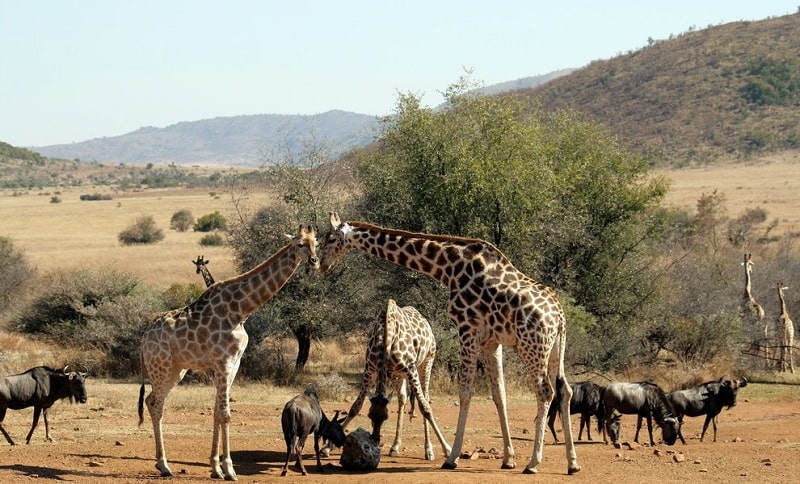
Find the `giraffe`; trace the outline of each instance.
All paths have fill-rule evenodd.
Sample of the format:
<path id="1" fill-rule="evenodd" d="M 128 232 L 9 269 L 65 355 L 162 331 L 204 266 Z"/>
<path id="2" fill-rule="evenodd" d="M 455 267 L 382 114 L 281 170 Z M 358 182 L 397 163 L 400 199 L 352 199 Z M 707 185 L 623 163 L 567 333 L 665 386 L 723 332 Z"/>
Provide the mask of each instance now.
<path id="1" fill-rule="evenodd" d="M 743 319 L 749 320 L 757 325 L 765 319 L 765 312 L 763 308 L 754 298 L 751 291 L 752 287 L 751 278 L 753 266 L 752 257 L 752 253 L 745 253 L 742 265 L 744 267 L 745 281 L 745 285 L 741 303 L 741 314 Z M 758 344 L 758 341 L 754 341 L 754 345 L 758 345 L 758 353 L 762 354 L 768 367 L 770 363 L 770 350 L 771 340 L 768 321 L 765 325 L 763 332 L 763 344 Z M 762 338 L 758 337 L 755 340 Z"/>
<path id="2" fill-rule="evenodd" d="M 204 280 L 207 287 L 209 287 L 215 283 L 214 279 L 207 267 L 207 264 L 211 261 L 204 259 L 203 255 L 200 255 L 195 261 L 191 261 L 196 267 L 196 273 L 201 274 Z"/>
<path id="3" fill-rule="evenodd" d="M 188 369 L 213 369 L 216 389 L 213 432 L 210 463 L 213 478 L 236 480 L 229 449 L 229 428 L 230 416 L 229 399 L 231 386 L 239 368 L 241 357 L 249 341 L 244 326 L 246 318 L 273 297 L 284 285 L 305 258 L 312 268 L 317 268 L 315 231 L 311 226 L 300 225 L 298 234 L 288 244 L 252 270 L 210 286 L 196 301 L 183 308 L 166 312 L 155 318 L 143 335 L 141 346 L 142 380 L 138 404 L 139 426 L 143 421 L 143 399 L 146 403 L 153 425 L 156 448 L 156 467 L 164 477 L 173 475 L 167 463 L 162 433 L 162 420 L 165 400 L 171 390 L 183 377 Z M 145 371 L 150 380 L 152 389 L 145 400 Z M 219 449 L 222 442 L 222 463 Z"/>
<path id="4" fill-rule="evenodd" d="M 370 389 L 377 383 L 375 395 L 371 395 L 369 415 L 373 419 L 372 439 L 379 442 L 381 425 L 388 417 L 386 387 L 387 382 L 395 382 L 398 389 L 398 412 L 395 438 L 389 452 L 389 456 L 398 456 L 402 441 L 402 434 L 404 410 L 408 398 L 406 381 L 410 384 L 423 410 L 425 443 L 424 456 L 426 460 L 434 460 L 434 453 L 429 433 L 429 423 L 439 441 L 446 456 L 452 451 L 435 422 L 433 415 L 424 408 L 430 409 L 429 386 L 432 368 L 436 353 L 435 337 L 428 321 L 412 306 L 399 307 L 394 299 L 389 299 L 387 305 L 371 328 L 367 346 L 361 391 L 352 405 L 342 426 L 344 429 L 357 416 Z M 329 442 L 323 450 L 328 454 L 333 447 Z"/>
<path id="5" fill-rule="evenodd" d="M 450 299 L 446 310 L 459 331 L 461 351 L 460 402 L 457 430 L 451 451 L 441 468 L 456 469 L 461 452 L 479 351 L 483 355 L 500 424 L 504 445 L 503 469 L 516 468 L 515 455 L 510 436 L 502 361 L 502 346 L 515 347 L 525 364 L 537 399 L 536 429 L 533 454 L 523 473 L 536 473 L 542 457 L 546 417 L 555 391 L 561 392 L 561 414 L 569 416 L 569 403 L 572 391 L 566 380 L 563 360 L 566 341 L 564 312 L 553 290 L 531 279 L 516 269 L 498 249 L 484 240 L 416 233 L 386 228 L 363 222 L 342 222 L 337 212 L 330 212 L 330 228 L 321 247 L 320 271 L 324 273 L 347 251 L 357 249 L 394 264 L 426 275 L 450 288 Z M 580 471 L 569 419 L 562 419 L 569 475 Z M 420 404 L 428 405 L 422 398 Z"/>
<path id="6" fill-rule="evenodd" d="M 782 337 L 780 352 L 780 371 L 784 372 L 788 369 L 794 374 L 793 359 L 794 329 L 793 322 L 788 315 L 783 291 L 787 289 L 781 281 L 777 285 L 777 290 L 780 303 L 781 312 L 777 320 L 777 330 Z"/>

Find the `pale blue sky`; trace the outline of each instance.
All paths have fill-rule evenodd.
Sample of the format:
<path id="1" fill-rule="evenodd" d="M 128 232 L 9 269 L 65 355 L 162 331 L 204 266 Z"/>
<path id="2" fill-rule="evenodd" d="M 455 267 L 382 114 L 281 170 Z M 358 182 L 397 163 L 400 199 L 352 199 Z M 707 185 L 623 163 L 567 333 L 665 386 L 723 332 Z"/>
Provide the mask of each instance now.
<path id="1" fill-rule="evenodd" d="M 537 1 L 489 0 L 263 0 L 259 1 L 163 0 L 0 0 L 0 140 L 19 146 L 44 146 L 124 134 L 145 126 L 163 127 L 182 121 L 247 114 L 314 114 L 336 109 L 378 115 L 393 113 L 398 92 L 419 94 L 427 106 L 441 103 L 441 92 L 471 68 L 473 80 L 488 85 L 588 64 L 593 60 L 610 58 L 646 45 L 649 37 L 658 40 L 690 30 L 740 20 L 756 20 L 798 12 L 799 0 Z"/>

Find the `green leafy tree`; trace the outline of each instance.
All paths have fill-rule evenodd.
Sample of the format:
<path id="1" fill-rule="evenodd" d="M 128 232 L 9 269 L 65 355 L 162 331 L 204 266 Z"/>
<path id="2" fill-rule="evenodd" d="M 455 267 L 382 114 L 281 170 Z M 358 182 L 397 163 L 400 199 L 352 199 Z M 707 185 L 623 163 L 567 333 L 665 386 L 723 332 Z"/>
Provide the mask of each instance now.
<path id="1" fill-rule="evenodd" d="M 213 230 L 226 230 L 228 222 L 225 216 L 218 211 L 213 213 L 204 215 L 197 219 L 197 221 L 194 226 L 194 231 L 205 232 L 209 232 Z"/>

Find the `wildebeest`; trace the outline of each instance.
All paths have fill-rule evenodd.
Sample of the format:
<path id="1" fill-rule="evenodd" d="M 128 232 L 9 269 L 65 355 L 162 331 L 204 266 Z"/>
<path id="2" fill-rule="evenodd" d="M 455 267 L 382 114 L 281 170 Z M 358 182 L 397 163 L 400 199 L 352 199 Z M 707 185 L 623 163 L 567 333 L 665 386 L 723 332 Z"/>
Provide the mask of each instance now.
<path id="1" fill-rule="evenodd" d="M 713 423 L 714 437 L 712 441 L 716 442 L 717 426 L 717 416 L 725 406 L 730 408 L 736 405 L 736 400 L 738 389 L 747 385 L 747 380 L 743 378 L 738 380 L 728 380 L 721 378 L 717 381 L 710 381 L 688 389 L 671 392 L 667 396 L 676 413 L 679 422 L 682 426 L 684 416 L 694 417 L 706 415 L 700 439 L 701 443 L 710 421 Z M 678 436 L 684 445 L 685 440 L 679 428 Z"/>
<path id="2" fill-rule="evenodd" d="M 83 403 L 87 402 L 87 394 L 85 386 L 86 373 L 74 372 L 68 372 L 66 367 L 60 372 L 45 366 L 37 366 L 22 373 L 5 377 L 0 380 L 0 429 L 10 445 L 16 445 L 2 424 L 8 409 L 17 410 L 34 406 L 32 425 L 25 442 L 29 444 L 33 433 L 38 424 L 39 416 L 43 413 L 45 426 L 46 438 L 49 442 L 53 442 L 49 432 L 48 412 L 51 406 L 58 400 L 66 398 Z"/>
<path id="3" fill-rule="evenodd" d="M 320 406 L 317 395 L 312 389 L 307 389 L 303 394 L 296 396 L 287 402 L 283 410 L 281 420 L 283 433 L 287 448 L 286 461 L 280 476 L 285 476 L 287 471 L 290 457 L 292 452 L 296 453 L 296 465 L 300 468 L 302 475 L 307 475 L 306 469 L 303 464 L 301 454 L 308 434 L 314 434 L 314 446 L 318 470 L 322 472 L 319 443 L 321 437 L 339 447 L 343 446 L 345 441 L 345 435 L 341 425 L 345 418 L 338 420 L 339 410 L 335 415 L 333 420 L 329 420 L 325 415 Z"/>
<path id="4" fill-rule="evenodd" d="M 594 382 L 588 381 L 571 383 L 572 392 L 572 396 L 570 400 L 570 414 L 580 413 L 581 415 L 578 440 L 581 440 L 583 430 L 586 426 L 587 438 L 591 441 L 590 424 L 590 420 L 592 416 L 596 416 L 598 420 L 598 432 L 602 432 L 602 426 L 605 420 L 604 405 L 602 399 L 602 387 Z M 557 391 L 548 413 L 548 425 L 556 443 L 559 443 L 554 427 L 554 423 L 560 407 L 560 395 Z"/>
<path id="5" fill-rule="evenodd" d="M 662 389 L 652 382 L 614 382 L 605 386 L 603 393 L 603 401 L 605 405 L 606 423 L 610 425 L 615 410 L 622 414 L 637 414 L 637 428 L 634 441 L 638 442 L 638 435 L 641 428 L 641 419 L 646 417 L 650 441 L 650 445 L 655 445 L 652 434 L 652 418 L 662 428 L 662 438 L 665 444 L 674 445 L 680 431 L 678 418 L 675 412 Z"/>

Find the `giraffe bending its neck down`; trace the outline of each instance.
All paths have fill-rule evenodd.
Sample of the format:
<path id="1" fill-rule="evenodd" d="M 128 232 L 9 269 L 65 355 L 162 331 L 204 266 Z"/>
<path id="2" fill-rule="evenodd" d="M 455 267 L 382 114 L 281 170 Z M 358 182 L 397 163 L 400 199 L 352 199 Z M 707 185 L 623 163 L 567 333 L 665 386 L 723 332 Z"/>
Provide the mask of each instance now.
<path id="1" fill-rule="evenodd" d="M 429 427 L 432 427 L 441 445 L 445 456 L 449 455 L 451 449 L 435 422 L 430 404 L 429 387 L 432 367 L 436 356 L 436 343 L 434 334 L 427 319 L 411 306 L 399 307 L 391 298 L 371 329 L 367 345 L 361 391 L 352 405 L 342 426 L 343 430 L 357 416 L 372 386 L 376 386 L 375 394 L 370 396 L 369 416 L 373 424 L 372 440 L 380 441 L 380 432 L 383 422 L 388 419 L 388 400 L 385 387 L 392 382 L 398 389 L 398 408 L 395 438 L 389 452 L 389 456 L 398 456 L 402 443 L 404 409 L 408 398 L 407 381 L 414 392 L 424 417 L 424 459 L 434 460 L 433 446 L 430 439 Z M 323 450 L 329 452 L 333 446 L 330 442 Z"/>
<path id="2" fill-rule="evenodd" d="M 248 339 L 244 326 L 246 318 L 268 301 L 281 289 L 304 259 L 312 267 L 317 269 L 315 230 L 310 226 L 301 225 L 297 236 L 292 238 L 291 242 L 268 259 L 250 271 L 210 286 L 194 303 L 182 308 L 164 313 L 153 321 L 142 337 L 141 356 L 143 369 L 138 408 L 141 426 L 143 419 L 143 400 L 146 401 L 153 425 L 156 448 L 156 466 L 163 477 L 172 475 L 167 463 L 161 427 L 165 400 L 170 391 L 183 377 L 188 369 L 213 369 L 216 390 L 211 457 L 212 477 L 236 480 L 229 449 L 229 427 L 230 417 L 229 398 L 232 383 L 237 373 Z M 152 390 L 144 400 L 145 384 L 145 372 L 150 379 Z M 222 463 L 219 449 L 222 442 Z"/>
<path id="3" fill-rule="evenodd" d="M 793 322 L 788 315 L 783 291 L 789 288 L 784 286 L 781 281 L 777 285 L 778 296 L 781 308 L 781 312 L 777 322 L 778 324 L 778 330 L 782 337 L 780 353 L 780 371 L 784 372 L 788 370 L 794 374 L 793 359 L 794 329 Z"/>
<path id="4" fill-rule="evenodd" d="M 207 287 L 209 287 L 215 283 L 214 279 L 207 267 L 207 265 L 210 261 L 204 259 L 203 255 L 200 255 L 195 261 L 191 261 L 196 267 L 196 273 L 201 274 Z"/>
<path id="5" fill-rule="evenodd" d="M 514 468 L 516 464 L 509 430 L 502 364 L 502 346 L 516 347 L 527 369 L 537 400 L 536 428 L 533 455 L 523 472 L 535 474 L 542 457 L 546 418 L 555 391 L 563 392 L 561 400 L 561 415 L 569 415 L 569 403 L 572 393 L 565 377 L 563 358 L 566 341 L 564 312 L 553 290 L 532 280 L 516 269 L 496 247 L 482 240 L 414 233 L 384 228 L 362 222 L 342 222 L 337 213 L 330 213 L 330 228 L 321 250 L 320 270 L 325 273 L 339 257 L 349 250 L 358 249 L 395 264 L 428 275 L 451 289 L 447 312 L 456 325 L 460 336 L 461 359 L 460 402 L 458 425 L 451 452 L 442 468 L 456 469 L 463 441 L 478 356 L 482 352 L 490 379 L 493 399 L 497 408 L 504 444 L 503 468 Z M 569 419 L 562 419 L 569 475 L 579 470 Z"/>

